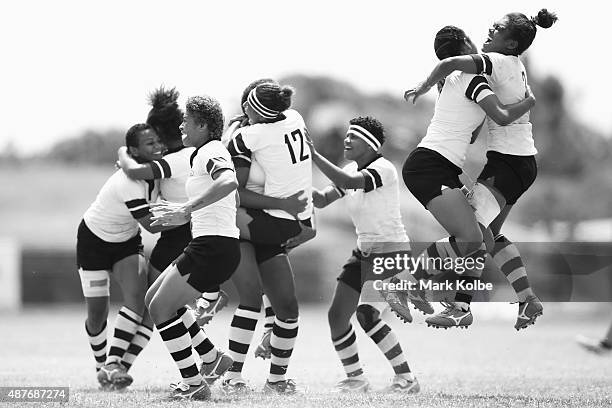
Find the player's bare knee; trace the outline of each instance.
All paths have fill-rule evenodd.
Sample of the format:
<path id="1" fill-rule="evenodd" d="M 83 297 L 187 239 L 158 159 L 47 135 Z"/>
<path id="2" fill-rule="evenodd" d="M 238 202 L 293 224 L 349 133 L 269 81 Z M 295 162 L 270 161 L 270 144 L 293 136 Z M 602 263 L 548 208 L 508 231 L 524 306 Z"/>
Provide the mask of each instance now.
<path id="1" fill-rule="evenodd" d="M 299 309 L 297 300 L 294 296 L 293 299 L 288 299 L 281 303 L 280 307 L 277 308 L 274 304 L 273 306 L 274 310 L 277 316 L 282 320 L 291 319 L 296 319 L 299 315 Z"/>
<path id="2" fill-rule="evenodd" d="M 380 315 L 379 311 L 372 306 L 368 304 L 360 304 L 356 310 L 356 316 L 359 323 L 363 330 L 368 331 L 378 322 Z"/>

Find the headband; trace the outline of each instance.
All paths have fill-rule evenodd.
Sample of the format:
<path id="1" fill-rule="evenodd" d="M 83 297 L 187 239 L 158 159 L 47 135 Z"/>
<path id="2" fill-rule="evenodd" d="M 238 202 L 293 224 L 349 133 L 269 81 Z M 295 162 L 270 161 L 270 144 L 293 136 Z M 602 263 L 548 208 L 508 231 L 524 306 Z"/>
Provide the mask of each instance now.
<path id="1" fill-rule="evenodd" d="M 267 119 L 274 119 L 282 112 L 268 108 L 261 103 L 257 97 L 256 92 L 257 88 L 253 88 L 250 92 L 248 96 L 247 101 L 251 108 L 261 116 Z"/>
<path id="2" fill-rule="evenodd" d="M 366 129 L 360 126 L 352 124 L 354 125 L 350 125 L 346 135 L 351 134 L 364 140 L 373 150 L 378 151 L 382 145 L 380 141 Z"/>

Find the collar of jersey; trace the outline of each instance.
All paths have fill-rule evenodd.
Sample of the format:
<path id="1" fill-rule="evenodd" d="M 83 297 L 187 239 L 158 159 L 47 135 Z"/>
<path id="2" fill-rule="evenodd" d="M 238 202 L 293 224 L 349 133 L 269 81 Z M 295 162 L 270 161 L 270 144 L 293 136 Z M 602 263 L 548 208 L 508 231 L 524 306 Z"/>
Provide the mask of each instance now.
<path id="1" fill-rule="evenodd" d="M 365 168 L 380 158 L 384 157 L 380 154 L 377 154 L 372 160 L 368 162 L 364 165 L 362 167 L 358 167 L 357 171 L 358 170 L 359 171 Z"/>

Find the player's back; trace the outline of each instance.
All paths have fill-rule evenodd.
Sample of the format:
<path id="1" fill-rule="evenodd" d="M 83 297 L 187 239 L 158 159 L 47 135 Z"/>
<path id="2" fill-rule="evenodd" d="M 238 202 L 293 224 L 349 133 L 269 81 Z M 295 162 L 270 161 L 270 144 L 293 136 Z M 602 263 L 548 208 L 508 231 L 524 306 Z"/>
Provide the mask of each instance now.
<path id="1" fill-rule="evenodd" d="M 283 113 L 285 117 L 281 120 L 271 123 L 250 125 L 237 131 L 230 146 L 231 154 L 241 154 L 247 152 L 252 155 L 252 159 L 260 165 L 265 175 L 264 194 L 273 197 L 283 198 L 294 194 L 299 191 L 304 191 L 308 199 L 308 205 L 305 211 L 299 215 L 300 220 L 310 218 L 312 211 L 312 202 L 311 198 L 312 186 L 312 162 L 310 152 L 305 139 L 306 130 L 304 122 L 300 114 L 294 110 L 288 110 Z M 281 210 L 264 210 L 271 215 L 292 220 L 292 216 Z"/>
<path id="2" fill-rule="evenodd" d="M 428 128 L 426 135 L 418 145 L 436 151 L 461 168 L 464 164 L 472 133 L 484 120 L 485 114 L 481 107 L 475 102 L 485 95 L 478 90 L 484 91 L 487 87 L 483 77 L 456 71 L 449 75 L 446 79 L 436 103 L 434 115 Z"/>

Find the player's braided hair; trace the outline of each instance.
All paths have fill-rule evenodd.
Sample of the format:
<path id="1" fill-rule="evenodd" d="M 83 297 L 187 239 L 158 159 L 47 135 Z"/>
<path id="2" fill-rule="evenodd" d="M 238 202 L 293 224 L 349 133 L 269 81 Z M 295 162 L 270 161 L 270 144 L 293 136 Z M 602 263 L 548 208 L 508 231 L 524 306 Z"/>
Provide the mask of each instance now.
<path id="1" fill-rule="evenodd" d="M 349 122 L 350 125 L 357 125 L 364 128 L 368 131 L 383 145 L 385 141 L 385 131 L 382 123 L 375 118 L 370 116 L 366 116 L 364 117 L 360 116 L 352 119 Z"/>
<path id="2" fill-rule="evenodd" d="M 186 109 L 199 125 L 207 124 L 211 140 L 212 139 L 220 140 L 223 132 L 224 120 L 222 109 L 218 101 L 212 97 L 206 96 L 196 96 L 188 98 L 186 105 Z"/>
<path id="3" fill-rule="evenodd" d="M 463 30 L 455 26 L 448 25 L 442 28 L 436 35 L 434 42 L 434 49 L 437 57 L 441 60 L 454 56 L 460 55 L 464 47 L 467 36 Z"/>
<path id="4" fill-rule="evenodd" d="M 546 9 L 541 9 L 536 16 L 529 18 L 525 15 L 521 13 L 510 13 L 505 16 L 508 18 L 508 24 L 507 28 L 509 32 L 508 38 L 517 41 L 518 45 L 514 51 L 516 55 L 520 55 L 530 47 L 536 35 L 538 25 L 543 28 L 550 28 L 558 19 L 555 13 L 550 12 Z"/>
<path id="5" fill-rule="evenodd" d="M 277 111 L 282 112 L 290 108 L 292 101 L 292 96 L 294 92 L 293 88 L 289 86 L 282 86 L 275 82 L 267 82 L 256 86 L 255 91 L 258 99 L 265 107 Z"/>
<path id="6" fill-rule="evenodd" d="M 152 107 L 148 114 L 147 123 L 155 129 L 163 143 L 168 144 L 171 142 L 181 142 L 181 135 L 180 126 L 183 120 L 183 113 L 177 102 L 179 95 L 175 88 L 167 89 L 162 85 L 149 95 L 149 103 Z"/>

